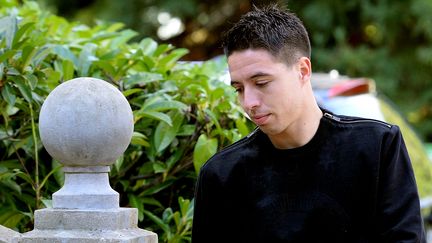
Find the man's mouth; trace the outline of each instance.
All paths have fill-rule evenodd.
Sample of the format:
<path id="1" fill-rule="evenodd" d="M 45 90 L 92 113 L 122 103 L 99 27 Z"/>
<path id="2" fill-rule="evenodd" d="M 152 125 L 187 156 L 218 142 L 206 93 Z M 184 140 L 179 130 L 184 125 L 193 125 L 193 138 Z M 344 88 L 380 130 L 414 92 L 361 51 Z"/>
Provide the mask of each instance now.
<path id="1" fill-rule="evenodd" d="M 271 114 L 264 114 L 260 115 L 256 115 L 252 116 L 252 119 L 255 124 L 259 126 L 264 125 L 267 121 L 270 115 Z"/>

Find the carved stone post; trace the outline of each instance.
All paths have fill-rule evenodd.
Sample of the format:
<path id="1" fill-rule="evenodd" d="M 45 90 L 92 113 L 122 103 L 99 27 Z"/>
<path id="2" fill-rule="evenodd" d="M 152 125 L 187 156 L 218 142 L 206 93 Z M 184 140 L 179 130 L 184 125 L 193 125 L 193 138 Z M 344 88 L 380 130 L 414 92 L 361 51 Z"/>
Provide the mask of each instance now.
<path id="1" fill-rule="evenodd" d="M 60 85 L 50 93 L 43 105 L 40 113 L 39 126 L 42 143 L 50 155 L 64 165 L 65 179 L 64 185 L 60 190 L 53 194 L 53 208 L 35 210 L 35 227 L 33 231 L 23 234 L 15 242 L 140 242 L 157 243 L 157 234 L 137 228 L 138 217 L 136 208 L 119 208 L 119 194 L 110 187 L 108 174 L 110 167 L 115 161 L 126 149 L 130 142 L 133 131 L 133 118 L 132 111 L 125 97 L 116 88 L 105 81 L 93 78 L 78 78 L 66 82 Z"/>

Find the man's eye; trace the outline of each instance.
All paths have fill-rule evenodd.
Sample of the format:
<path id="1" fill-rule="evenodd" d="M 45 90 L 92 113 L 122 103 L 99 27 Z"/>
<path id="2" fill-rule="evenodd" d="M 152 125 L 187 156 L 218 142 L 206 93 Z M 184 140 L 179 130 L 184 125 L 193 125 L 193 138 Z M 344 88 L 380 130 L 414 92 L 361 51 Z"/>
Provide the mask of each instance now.
<path id="1" fill-rule="evenodd" d="M 260 81 L 255 83 L 257 84 L 255 85 L 260 86 L 264 86 L 270 82 L 268 81 Z"/>
<path id="2" fill-rule="evenodd" d="M 240 87 L 235 87 L 234 86 L 235 92 L 239 92 L 237 93 L 242 92 L 243 89 Z"/>

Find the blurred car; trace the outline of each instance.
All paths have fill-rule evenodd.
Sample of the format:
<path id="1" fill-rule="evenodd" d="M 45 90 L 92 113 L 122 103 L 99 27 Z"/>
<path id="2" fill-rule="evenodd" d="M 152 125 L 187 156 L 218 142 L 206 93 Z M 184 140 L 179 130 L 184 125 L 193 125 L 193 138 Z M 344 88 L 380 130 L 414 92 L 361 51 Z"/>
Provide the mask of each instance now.
<path id="1" fill-rule="evenodd" d="M 385 121 L 384 115 L 380 107 L 380 101 L 376 94 L 375 83 L 372 79 L 364 78 L 352 78 L 339 75 L 338 71 L 334 70 L 328 73 L 313 73 L 311 82 L 317 102 L 324 108 L 329 110 L 337 114 L 357 116 Z"/>

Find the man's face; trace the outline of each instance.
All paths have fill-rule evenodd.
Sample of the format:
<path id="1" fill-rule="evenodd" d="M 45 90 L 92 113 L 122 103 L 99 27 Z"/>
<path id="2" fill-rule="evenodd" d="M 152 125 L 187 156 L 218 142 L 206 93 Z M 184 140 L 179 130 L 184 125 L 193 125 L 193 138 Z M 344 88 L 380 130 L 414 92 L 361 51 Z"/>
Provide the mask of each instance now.
<path id="1" fill-rule="evenodd" d="M 228 62 L 231 79 L 231 85 L 235 88 L 238 93 L 238 98 L 242 107 L 255 124 L 259 126 L 263 132 L 270 136 L 281 137 L 291 134 L 296 126 L 291 126 L 300 120 L 303 106 L 303 91 L 302 72 L 299 64 L 295 63 L 290 67 L 278 60 L 267 51 L 260 49 L 248 49 L 234 52 L 228 57 Z"/>

